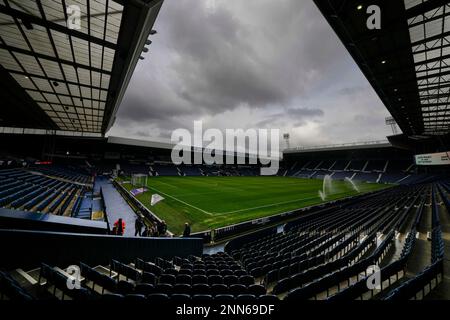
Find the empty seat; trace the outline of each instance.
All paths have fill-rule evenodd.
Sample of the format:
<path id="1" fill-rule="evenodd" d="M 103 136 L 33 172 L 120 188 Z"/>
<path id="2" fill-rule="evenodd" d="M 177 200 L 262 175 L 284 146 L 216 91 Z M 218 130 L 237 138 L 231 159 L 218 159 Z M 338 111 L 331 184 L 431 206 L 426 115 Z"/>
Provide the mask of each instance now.
<path id="1" fill-rule="evenodd" d="M 195 275 L 193 276 L 192 277 L 192 282 L 193 286 L 195 284 L 207 284 L 208 282 L 208 278 L 204 275 Z"/>
<path id="2" fill-rule="evenodd" d="M 264 286 L 255 284 L 249 285 L 247 289 L 249 294 L 252 294 L 258 297 L 259 296 L 264 295 L 266 294 L 266 290 Z"/>
<path id="3" fill-rule="evenodd" d="M 142 294 L 146 296 L 150 294 L 155 293 L 155 288 L 153 284 L 143 283 L 141 284 L 136 285 L 135 289 L 135 293 L 138 294 Z"/>
<path id="4" fill-rule="evenodd" d="M 287 266 L 282 267 L 279 271 L 279 278 L 281 279 L 286 278 L 290 276 L 290 267 L 289 265 Z"/>
<path id="5" fill-rule="evenodd" d="M 238 270 L 233 271 L 234 275 L 238 276 L 239 277 L 244 276 L 248 274 L 245 270 L 240 269 L 236 269 Z"/>
<path id="6" fill-rule="evenodd" d="M 189 275 L 179 274 L 176 278 L 176 283 L 179 284 L 187 284 L 191 285 L 192 283 L 192 277 Z"/>
<path id="7" fill-rule="evenodd" d="M 173 290 L 173 286 L 169 284 L 165 283 L 160 283 L 155 286 L 155 293 L 171 294 Z"/>
<path id="8" fill-rule="evenodd" d="M 233 295 L 227 294 L 220 294 L 215 296 L 215 301 L 221 302 L 222 301 L 234 301 L 235 299 Z"/>
<path id="9" fill-rule="evenodd" d="M 91 291 L 85 288 L 81 287 L 80 289 L 74 290 L 71 291 L 70 294 L 73 299 L 78 301 L 82 301 L 93 300 L 94 298 L 94 296 Z"/>
<path id="10" fill-rule="evenodd" d="M 152 263 L 146 262 L 144 263 L 142 263 L 141 266 L 142 270 L 146 272 L 152 273 L 157 276 L 161 275 L 163 271 L 160 267 Z"/>
<path id="11" fill-rule="evenodd" d="M 169 297 L 167 294 L 159 293 L 155 293 L 147 296 L 147 301 L 151 303 L 158 303 L 165 302 L 169 301 Z"/>
<path id="12" fill-rule="evenodd" d="M 183 264 L 180 266 L 180 270 L 192 270 L 194 267 L 194 265 L 190 264 Z"/>
<path id="13" fill-rule="evenodd" d="M 206 276 L 206 272 L 205 269 L 194 269 L 192 274 L 194 275 L 192 276 L 198 275 L 202 275 Z"/>
<path id="14" fill-rule="evenodd" d="M 125 295 L 133 293 L 134 289 L 134 285 L 132 283 L 125 281 L 119 281 L 117 285 L 117 290 L 119 294 Z"/>
<path id="15" fill-rule="evenodd" d="M 157 278 L 155 274 L 148 272 L 144 272 L 142 276 L 141 282 L 142 281 L 144 283 L 155 285 L 157 280 Z"/>
<path id="16" fill-rule="evenodd" d="M 176 284 L 173 288 L 173 293 L 176 294 L 191 294 L 191 289 L 192 291 L 191 285 L 187 284 Z"/>
<path id="17" fill-rule="evenodd" d="M 191 296 L 187 294 L 173 294 L 170 298 L 171 301 L 176 302 L 189 302 L 191 300 Z"/>
<path id="18" fill-rule="evenodd" d="M 188 275 L 192 276 L 193 272 L 191 269 L 180 269 L 178 273 L 178 275 Z"/>
<path id="19" fill-rule="evenodd" d="M 206 272 L 207 277 L 208 276 L 215 275 L 220 275 L 220 273 L 218 269 L 208 269 Z"/>
<path id="20" fill-rule="evenodd" d="M 252 302 L 256 301 L 256 297 L 254 295 L 248 294 L 241 294 L 236 297 L 236 301 L 239 301 Z"/>
<path id="21" fill-rule="evenodd" d="M 208 282 L 210 285 L 219 284 L 223 284 L 223 280 L 224 281 L 222 276 L 218 275 L 212 275 L 208 277 Z"/>
<path id="22" fill-rule="evenodd" d="M 221 270 L 220 273 L 222 276 L 234 275 L 234 272 L 232 270 L 228 269 L 223 269 L 225 270 Z"/>
<path id="23" fill-rule="evenodd" d="M 270 271 L 266 274 L 264 281 L 265 284 L 269 284 L 274 282 L 278 280 L 279 278 L 279 269 L 275 269 Z"/>
<path id="24" fill-rule="evenodd" d="M 234 295 L 236 296 L 242 294 L 246 294 L 247 292 L 247 287 L 243 286 L 245 285 L 238 284 L 234 284 L 229 287 L 229 293 Z"/>
<path id="25" fill-rule="evenodd" d="M 120 294 L 117 294 L 107 293 L 102 295 L 101 295 L 100 299 L 104 301 L 122 301 L 124 298 L 124 296 Z"/>
<path id="26" fill-rule="evenodd" d="M 192 294 L 210 294 L 210 289 L 211 289 L 209 285 L 205 284 L 196 284 L 192 285 Z"/>
<path id="27" fill-rule="evenodd" d="M 228 275 L 224 277 L 224 284 L 228 285 L 229 286 L 234 284 L 238 284 L 239 282 L 239 280 L 237 276 L 232 275 Z"/>
<path id="28" fill-rule="evenodd" d="M 98 276 L 97 280 L 97 284 L 99 284 L 102 288 L 102 294 L 106 290 L 113 292 L 117 290 L 117 282 L 106 274 L 102 274 L 97 272 Z"/>
<path id="29" fill-rule="evenodd" d="M 250 274 L 254 277 L 260 277 L 264 274 L 262 274 L 262 269 L 261 267 L 257 267 L 255 268 L 251 270 L 250 269 Z"/>
<path id="30" fill-rule="evenodd" d="M 208 302 L 213 300 L 213 297 L 211 295 L 205 294 L 197 294 L 193 296 L 192 299 L 193 302 Z"/>
<path id="31" fill-rule="evenodd" d="M 227 294 L 229 293 L 229 289 L 226 285 L 222 284 L 214 284 L 210 286 L 211 288 L 211 294 L 216 295 L 223 294 Z"/>
<path id="32" fill-rule="evenodd" d="M 176 282 L 176 277 L 174 275 L 170 274 L 162 274 L 159 278 L 159 283 L 162 284 L 167 284 L 174 285 Z"/>
<path id="33" fill-rule="evenodd" d="M 139 294 L 127 294 L 129 295 L 125 295 L 124 299 L 126 300 L 124 301 L 137 302 L 145 302 L 147 300 L 145 295 Z"/>
<path id="34" fill-rule="evenodd" d="M 168 268 L 164 270 L 164 274 L 168 274 L 176 276 L 177 274 L 178 276 L 178 271 L 176 269 L 172 268 Z"/>
<path id="35" fill-rule="evenodd" d="M 259 302 L 268 303 L 272 303 L 279 302 L 279 298 L 277 296 L 273 295 L 260 295 L 258 299 Z"/>
<path id="36" fill-rule="evenodd" d="M 266 264 L 262 267 L 261 271 L 263 275 L 267 275 L 272 269 L 273 268 L 271 264 Z"/>
<path id="37" fill-rule="evenodd" d="M 244 275 L 244 276 L 239 277 L 239 283 L 245 285 L 245 286 L 249 286 L 255 283 L 255 279 L 252 276 L 248 275 Z"/>

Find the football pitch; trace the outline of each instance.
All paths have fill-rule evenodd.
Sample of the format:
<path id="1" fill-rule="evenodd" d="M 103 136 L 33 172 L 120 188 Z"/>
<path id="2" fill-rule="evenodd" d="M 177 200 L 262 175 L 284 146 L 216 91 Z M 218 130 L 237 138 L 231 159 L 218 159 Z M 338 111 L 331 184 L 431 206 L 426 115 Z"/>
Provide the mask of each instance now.
<path id="1" fill-rule="evenodd" d="M 193 232 L 216 228 L 273 215 L 297 209 L 322 203 L 318 191 L 322 189 L 322 180 L 292 178 L 286 177 L 149 177 L 147 183 L 149 191 L 137 196 L 140 201 L 159 217 L 167 222 L 170 231 L 176 234 L 182 233 L 185 222 L 189 222 Z M 325 201 L 343 198 L 357 194 L 353 187 L 348 182 L 340 181 L 333 181 L 331 189 Z M 386 185 L 359 182 L 357 186 L 362 193 L 378 190 L 389 186 Z M 166 199 L 153 206 L 149 205 L 152 194 L 158 194 Z M 136 188 L 129 183 L 124 183 L 123 186 L 128 190 Z"/>

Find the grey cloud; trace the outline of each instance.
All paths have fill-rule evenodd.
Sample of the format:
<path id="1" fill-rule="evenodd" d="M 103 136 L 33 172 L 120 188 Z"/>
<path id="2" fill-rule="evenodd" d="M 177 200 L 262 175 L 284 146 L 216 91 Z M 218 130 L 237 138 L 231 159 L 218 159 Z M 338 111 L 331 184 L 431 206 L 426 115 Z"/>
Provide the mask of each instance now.
<path id="1" fill-rule="evenodd" d="M 315 118 L 324 116 L 324 111 L 320 109 L 304 108 L 287 108 L 285 111 L 267 116 L 264 120 L 257 122 L 257 127 L 266 128 L 274 125 L 281 126 L 286 125 L 286 119 L 293 120 L 296 121 L 293 123 L 294 127 L 299 127 L 304 125 L 306 120 L 311 120 Z"/>
<path id="2" fill-rule="evenodd" d="M 324 115 L 324 111 L 320 109 L 304 108 L 290 108 L 286 110 L 285 114 L 291 116 L 299 118 L 304 117 L 313 117 L 322 116 Z"/>
<path id="3" fill-rule="evenodd" d="M 338 94 L 346 96 L 346 95 L 349 96 L 360 94 L 366 92 L 367 92 L 367 87 L 361 86 L 355 86 L 353 87 L 349 87 L 343 88 L 337 91 Z"/>
<path id="4" fill-rule="evenodd" d="M 300 127 L 298 143 L 304 144 L 303 138 L 310 144 L 326 142 L 331 144 L 334 140 L 353 141 L 361 128 L 350 129 L 355 119 L 353 114 L 366 114 L 376 124 L 373 129 L 381 137 L 387 132 L 377 119 L 383 119 L 386 110 L 312 1 L 286 0 L 216 0 L 217 8 L 214 13 L 205 9 L 206 0 L 166 0 L 155 25 L 158 32 L 144 61 L 139 62 L 118 114 L 118 120 L 110 133 L 150 137 L 154 134 L 167 137 L 173 129 L 192 126 L 192 121 L 214 119 L 211 123 L 217 125 L 224 122 L 228 126 L 238 123 L 242 127 L 277 127 L 288 132 Z M 300 105 L 315 106 L 314 108 L 297 107 Z"/>

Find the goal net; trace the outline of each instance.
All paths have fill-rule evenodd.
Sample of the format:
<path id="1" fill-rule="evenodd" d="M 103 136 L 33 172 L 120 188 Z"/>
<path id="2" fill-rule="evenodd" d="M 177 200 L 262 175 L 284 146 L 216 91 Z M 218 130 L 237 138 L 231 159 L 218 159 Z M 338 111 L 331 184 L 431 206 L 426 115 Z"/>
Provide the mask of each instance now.
<path id="1" fill-rule="evenodd" d="M 139 188 L 143 188 L 147 186 L 147 183 L 148 175 L 142 174 L 133 174 L 131 177 L 131 183 L 134 187 Z"/>

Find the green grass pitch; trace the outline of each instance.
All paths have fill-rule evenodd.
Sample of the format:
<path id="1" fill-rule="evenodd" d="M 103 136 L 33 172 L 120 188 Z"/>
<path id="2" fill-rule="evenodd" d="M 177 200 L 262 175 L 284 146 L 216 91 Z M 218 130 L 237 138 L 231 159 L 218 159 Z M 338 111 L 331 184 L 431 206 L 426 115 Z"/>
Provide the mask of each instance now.
<path id="1" fill-rule="evenodd" d="M 170 231 L 176 234 L 182 233 L 184 222 L 190 222 L 193 232 L 208 230 L 289 211 L 300 208 L 323 203 L 317 192 L 322 189 L 322 180 L 303 179 L 284 177 L 148 177 L 148 185 L 149 191 L 136 197 L 159 217 L 167 222 Z M 332 181 L 332 194 L 327 197 L 326 201 L 342 198 L 357 194 L 348 182 L 340 181 Z M 361 192 L 367 192 L 386 188 L 386 185 L 361 182 L 357 184 Z M 163 196 L 164 200 L 152 207 L 149 202 L 153 193 Z M 136 188 L 128 183 L 122 185 L 128 190 Z"/>

